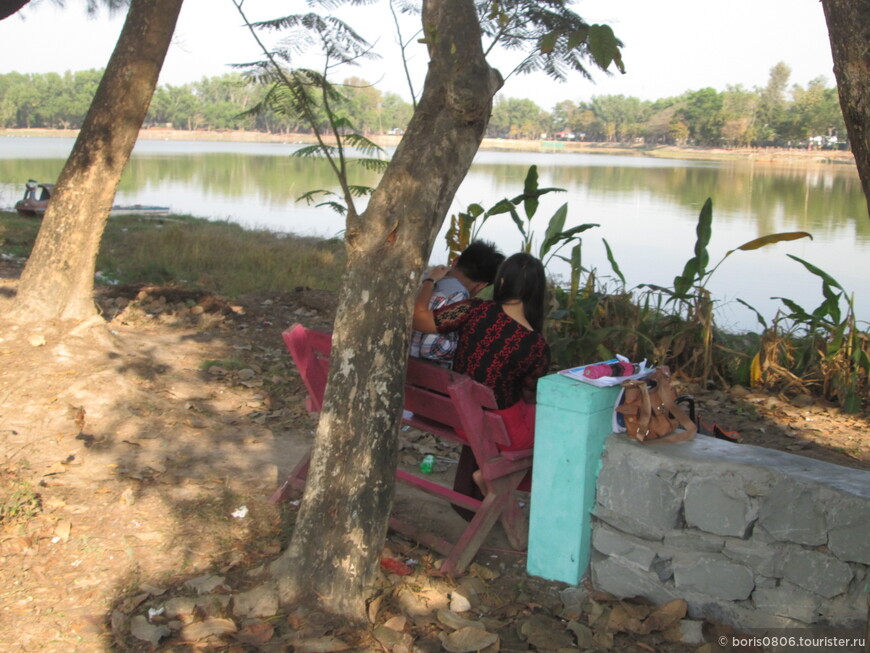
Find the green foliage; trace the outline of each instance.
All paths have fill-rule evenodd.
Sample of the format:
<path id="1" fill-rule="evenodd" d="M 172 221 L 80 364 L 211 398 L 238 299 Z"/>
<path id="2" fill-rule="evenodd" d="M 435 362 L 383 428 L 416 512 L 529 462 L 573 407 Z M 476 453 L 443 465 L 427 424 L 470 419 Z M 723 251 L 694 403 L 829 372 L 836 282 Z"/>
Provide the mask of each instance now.
<path id="1" fill-rule="evenodd" d="M 838 401 L 845 412 L 858 412 L 861 408 L 861 397 L 866 394 L 870 380 L 870 334 L 857 328 L 853 300 L 836 280 L 824 271 L 805 260 L 791 254 L 787 255 L 821 280 L 823 301 L 815 310 L 808 311 L 792 300 L 778 296 L 788 310 L 784 318 L 792 323 L 790 330 L 802 336 L 788 343 L 788 355 L 784 358 L 780 353 L 762 362 L 759 381 L 773 385 L 781 384 L 783 377 L 798 377 L 806 387 Z M 784 344 L 778 343 L 777 352 L 784 352 Z M 777 334 L 778 322 L 772 333 Z M 845 314 L 840 306 L 845 303 Z M 786 368 L 789 374 L 782 374 Z"/>
<path id="2" fill-rule="evenodd" d="M 648 359 L 655 364 L 666 364 L 682 376 L 706 385 L 720 383 L 764 384 L 779 392 L 794 392 L 797 388 L 838 400 L 845 411 L 859 411 L 870 390 L 870 334 L 857 328 L 851 299 L 830 275 L 802 259 L 789 255 L 822 280 L 823 304 L 809 312 L 790 299 L 780 298 L 791 313 L 768 326 L 764 317 L 748 304 L 738 300 L 754 312 L 763 330 L 762 334 L 726 334 L 715 327 L 714 301 L 707 287 L 713 273 L 737 251 L 752 251 L 777 243 L 812 237 L 807 232 L 787 232 L 762 236 L 727 251 L 712 268 L 708 250 L 713 235 L 713 200 L 707 199 L 698 215 L 694 250 L 670 288 L 641 283 L 634 291 L 625 290 L 625 280 L 607 240 L 603 241 L 615 279 L 607 283 L 595 270 L 582 267 L 582 243 L 577 234 L 595 224 L 566 229 L 567 204 L 560 207 L 548 222 L 538 254 L 543 261 L 553 247 L 574 243 L 569 257 L 558 257 L 571 265 L 568 285 L 554 285 L 546 330 L 556 367 L 562 368 L 613 357 L 617 352 L 634 360 Z M 452 217 L 447 242 L 453 257 L 475 238 L 484 222 L 494 216 L 508 214 L 520 233 L 522 251 L 531 252 L 534 233 L 532 221 L 538 211 L 540 196 L 561 189 L 540 187 L 536 167 L 529 168 L 521 195 L 500 201 L 486 211 L 479 203 Z M 792 333 L 783 333 L 779 325 L 784 318 L 793 322 Z M 516 210 L 522 204 L 524 216 Z M 845 314 L 839 304 L 846 302 Z M 545 260 L 551 261 L 558 249 Z"/>
<path id="3" fill-rule="evenodd" d="M 593 96 L 589 102 L 556 101 L 549 111 L 529 100 L 497 96 L 487 133 L 489 137 L 534 139 L 564 131 L 582 135 L 584 141 L 656 144 L 727 146 L 758 146 L 845 147 L 847 137 L 836 87 L 826 87 L 823 79 L 810 80 L 806 85 L 788 85 L 789 68 L 780 64 L 771 69 L 771 81 L 762 89 L 747 90 L 738 85 L 719 92 L 712 89 L 691 90 L 676 98 L 665 98 L 652 102 L 624 96 Z M 162 85 L 156 88 L 144 127 L 169 127 L 188 130 L 254 130 L 273 133 L 309 132 L 311 118 L 321 131 L 331 129 L 326 111 L 315 102 L 309 116 L 297 111 L 299 103 L 288 90 L 277 88 L 268 73 L 268 59 L 237 72 L 178 86 Z M 102 75 L 100 69 L 63 74 L 0 74 L 0 128 L 79 128 Z M 346 118 L 363 133 L 371 134 L 406 128 L 414 107 L 394 93 L 383 93 L 362 78 L 350 77 L 333 89 L 329 103 L 337 117 Z M 544 70 L 547 63 L 556 61 L 549 47 L 560 47 L 567 53 L 588 50 L 587 57 L 598 65 L 607 59 L 593 47 L 609 28 L 595 25 L 572 31 L 554 27 L 540 36 L 540 49 L 524 62 L 524 72 Z M 305 93 L 313 103 L 315 90 L 322 84 L 323 73 L 311 70 L 284 68 L 289 77 L 296 76 L 296 93 Z M 553 75 L 573 68 L 553 66 Z M 526 41 L 507 39 L 517 47 Z M 298 50 L 295 46 L 285 58 Z"/>

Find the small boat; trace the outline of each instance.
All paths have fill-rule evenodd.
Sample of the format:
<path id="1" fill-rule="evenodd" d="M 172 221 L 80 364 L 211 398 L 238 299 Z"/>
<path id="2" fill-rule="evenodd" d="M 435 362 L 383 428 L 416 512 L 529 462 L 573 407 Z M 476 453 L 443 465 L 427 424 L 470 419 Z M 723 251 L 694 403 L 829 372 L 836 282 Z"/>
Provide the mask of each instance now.
<path id="1" fill-rule="evenodd" d="M 43 217 L 54 189 L 55 184 L 43 184 L 31 179 L 26 183 L 24 197 L 15 204 L 15 209 L 20 215 L 30 217 Z M 170 211 L 169 207 L 134 204 L 135 205 L 114 205 L 110 211 L 110 216 L 119 215 L 167 216 Z"/>

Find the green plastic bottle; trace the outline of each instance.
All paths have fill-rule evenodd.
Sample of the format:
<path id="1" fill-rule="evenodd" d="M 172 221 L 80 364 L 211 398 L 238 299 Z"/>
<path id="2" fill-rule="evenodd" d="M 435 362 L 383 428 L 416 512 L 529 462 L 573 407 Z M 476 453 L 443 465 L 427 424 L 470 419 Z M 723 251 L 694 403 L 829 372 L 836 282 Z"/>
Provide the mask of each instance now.
<path id="1" fill-rule="evenodd" d="M 423 457 L 420 464 L 420 468 L 421 472 L 429 474 L 433 471 L 435 459 L 433 454 L 428 454 Z"/>

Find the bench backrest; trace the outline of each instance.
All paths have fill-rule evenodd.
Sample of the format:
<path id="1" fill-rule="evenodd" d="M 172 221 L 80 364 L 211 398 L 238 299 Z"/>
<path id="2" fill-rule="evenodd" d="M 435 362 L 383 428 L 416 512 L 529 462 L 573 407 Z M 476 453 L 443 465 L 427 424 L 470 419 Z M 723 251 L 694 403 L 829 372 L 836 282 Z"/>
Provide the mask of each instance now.
<path id="1" fill-rule="evenodd" d="M 510 446 L 510 440 L 501 417 L 495 411 L 497 405 L 491 389 L 465 376 L 420 359 L 409 357 L 404 390 L 404 408 L 413 415 L 404 417 L 405 422 L 417 428 L 457 442 L 470 444 L 475 450 L 476 458 L 486 460 L 498 455 L 498 446 Z M 282 336 L 297 366 L 308 391 L 307 408 L 313 412 L 321 411 L 326 387 L 331 349 L 331 333 L 311 330 L 297 324 L 284 331 Z"/>

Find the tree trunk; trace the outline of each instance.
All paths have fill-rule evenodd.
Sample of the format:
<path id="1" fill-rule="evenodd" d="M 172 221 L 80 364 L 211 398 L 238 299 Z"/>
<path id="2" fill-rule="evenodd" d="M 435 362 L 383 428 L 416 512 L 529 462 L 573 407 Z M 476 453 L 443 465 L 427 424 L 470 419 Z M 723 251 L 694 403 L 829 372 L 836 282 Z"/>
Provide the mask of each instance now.
<path id="1" fill-rule="evenodd" d="M 183 0 L 133 0 L 120 36 L 70 155 L 61 173 L 30 257 L 22 275 L 15 303 L 9 317 L 19 322 L 64 319 L 82 321 L 96 315 L 93 299 L 95 264 L 100 242 L 119 181 L 133 149 L 153 94 Z"/>
<path id="2" fill-rule="evenodd" d="M 422 19 L 431 59 L 422 98 L 391 163 L 362 217 L 349 215 L 346 234 L 347 264 L 334 327 L 333 350 L 325 399 L 317 432 L 308 480 L 290 546 L 273 567 L 283 601 L 314 600 L 330 611 L 358 621 L 364 619 L 366 599 L 373 593 L 393 499 L 398 437 L 412 308 L 420 277 L 449 206 L 479 147 L 490 115 L 493 96 L 502 83 L 500 75 L 488 66 L 482 51 L 479 23 L 471 0 L 426 0 Z"/>
<path id="3" fill-rule="evenodd" d="M 870 46 L 870 3 L 866 0 L 822 0 L 830 40 L 841 107 L 868 207 L 868 217 L 870 217 Z"/>
<path id="4" fill-rule="evenodd" d="M 31 0 L 0 0 L 0 21 L 10 16 L 18 11 L 26 5 Z"/>

